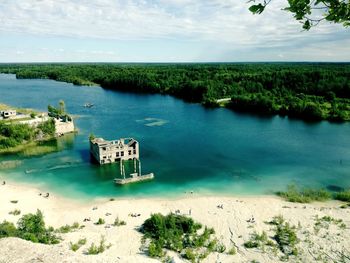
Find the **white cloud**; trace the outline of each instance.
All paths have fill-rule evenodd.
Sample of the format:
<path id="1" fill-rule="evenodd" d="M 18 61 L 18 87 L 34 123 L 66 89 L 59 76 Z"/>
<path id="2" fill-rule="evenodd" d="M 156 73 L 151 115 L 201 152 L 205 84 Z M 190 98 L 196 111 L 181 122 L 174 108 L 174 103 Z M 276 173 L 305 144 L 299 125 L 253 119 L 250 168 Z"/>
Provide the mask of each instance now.
<path id="1" fill-rule="evenodd" d="M 300 24 L 294 20 L 290 14 L 281 9 L 287 1 L 274 0 L 262 15 L 252 15 L 248 10 L 249 5 L 246 0 L 115 0 L 1 0 L 0 7 L 0 33 L 13 32 L 29 34 L 49 35 L 112 40 L 142 40 L 149 39 L 153 40 L 168 39 L 172 40 L 206 42 L 208 46 L 215 45 L 220 49 L 229 49 L 236 50 L 254 48 L 267 48 L 306 47 L 322 43 L 326 43 L 344 37 L 346 29 L 339 25 L 323 24 L 308 32 L 302 32 Z M 62 53 L 66 52 L 64 48 L 55 50 Z M 347 39 L 340 39 L 338 44 L 343 43 Z M 350 48 L 345 48 L 345 52 L 350 53 Z M 96 54 L 113 55 L 95 52 Z"/>
<path id="2" fill-rule="evenodd" d="M 137 39 L 160 38 L 176 38 L 180 37 L 198 40 L 218 40 L 236 44 L 261 44 L 265 41 L 277 42 L 304 36 L 306 35 L 300 32 L 300 25 L 294 21 L 289 14 L 280 10 L 281 5 L 276 0 L 262 16 L 252 15 L 248 10 L 248 5 L 245 1 L 231 0 L 160 0 L 156 1 L 116 0 L 97 0 L 93 1 L 81 0 L 47 0 L 43 1 L 31 0 L 3 0 L 0 9 L 1 30 L 41 34 L 50 34 L 68 36 L 91 37 L 109 39 Z M 321 26 L 308 35 L 331 33 L 332 28 L 326 26 Z"/>

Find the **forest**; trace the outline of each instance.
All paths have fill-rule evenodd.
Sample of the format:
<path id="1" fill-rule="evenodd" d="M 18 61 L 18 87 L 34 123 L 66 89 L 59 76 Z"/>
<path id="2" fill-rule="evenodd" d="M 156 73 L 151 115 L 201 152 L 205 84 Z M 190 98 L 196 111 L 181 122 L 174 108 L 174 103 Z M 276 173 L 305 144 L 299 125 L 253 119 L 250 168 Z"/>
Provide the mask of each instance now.
<path id="1" fill-rule="evenodd" d="M 72 64 L 0 64 L 0 73 L 15 73 L 17 78 L 33 78 L 50 79 L 72 83 L 76 85 L 99 85 L 104 88 L 132 92 L 169 94 L 189 102 L 200 103 L 208 107 L 224 106 L 237 111 L 266 115 L 277 115 L 313 121 L 326 120 L 340 122 L 350 120 L 350 63 L 241 63 L 183 64 Z M 224 98 L 230 98 L 225 104 L 217 101 Z"/>

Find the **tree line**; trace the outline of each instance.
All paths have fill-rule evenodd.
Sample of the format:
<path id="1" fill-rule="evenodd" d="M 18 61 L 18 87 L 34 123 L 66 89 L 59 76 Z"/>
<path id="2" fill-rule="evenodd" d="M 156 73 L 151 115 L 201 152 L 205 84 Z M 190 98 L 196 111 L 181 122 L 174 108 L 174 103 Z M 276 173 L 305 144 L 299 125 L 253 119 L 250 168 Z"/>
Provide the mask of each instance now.
<path id="1" fill-rule="evenodd" d="M 217 100 L 223 98 L 233 98 L 226 106 L 238 111 L 245 111 L 262 114 L 276 114 L 310 120 L 319 120 L 346 121 L 350 120 L 350 64 L 346 63 L 237 63 L 233 64 L 18 64 L 0 65 L 0 72 L 16 74 L 17 78 L 45 78 L 72 83 L 76 85 L 99 85 L 104 88 L 127 91 L 149 93 L 169 94 L 190 102 L 201 103 L 208 106 L 219 106 Z"/>

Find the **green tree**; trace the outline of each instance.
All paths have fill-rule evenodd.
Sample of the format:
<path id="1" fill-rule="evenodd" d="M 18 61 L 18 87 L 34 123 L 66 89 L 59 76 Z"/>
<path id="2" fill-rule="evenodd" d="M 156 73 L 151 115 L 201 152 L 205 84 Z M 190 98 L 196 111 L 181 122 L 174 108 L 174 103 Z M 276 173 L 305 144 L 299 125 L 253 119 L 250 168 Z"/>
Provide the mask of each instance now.
<path id="1" fill-rule="evenodd" d="M 312 1 L 308 0 L 288 0 L 288 5 L 283 9 L 292 13 L 295 19 L 302 22 L 303 26 L 303 29 L 308 30 L 312 27 L 318 25 L 321 21 L 325 21 L 342 24 L 346 27 L 350 25 L 350 0 L 316 0 Z M 267 5 L 271 3 L 272 0 L 265 0 L 257 4 L 251 5 L 249 9 L 252 13 L 257 14 L 261 14 L 265 9 Z M 255 2 L 255 0 L 251 0 L 248 2 Z"/>
<path id="2" fill-rule="evenodd" d="M 65 113 L 65 102 L 62 100 L 60 100 L 59 103 L 59 114 L 62 115 Z"/>

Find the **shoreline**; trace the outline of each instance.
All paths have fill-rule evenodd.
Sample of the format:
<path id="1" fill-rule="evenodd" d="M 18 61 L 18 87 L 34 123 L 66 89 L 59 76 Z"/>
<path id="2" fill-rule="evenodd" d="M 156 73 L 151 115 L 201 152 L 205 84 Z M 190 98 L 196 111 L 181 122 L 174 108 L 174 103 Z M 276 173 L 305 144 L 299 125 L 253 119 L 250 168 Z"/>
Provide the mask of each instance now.
<path id="1" fill-rule="evenodd" d="M 143 200 L 166 201 L 178 201 L 185 200 L 191 198 L 234 198 L 245 198 L 249 199 L 262 198 L 270 198 L 279 200 L 283 200 L 282 198 L 270 193 L 266 194 L 230 194 L 225 192 L 223 193 L 216 193 L 212 191 L 201 191 L 197 192 L 193 190 L 190 190 L 179 193 L 174 193 L 170 195 L 162 196 L 160 194 L 152 196 L 147 194 L 145 195 L 138 195 L 134 196 L 130 195 L 113 195 L 107 196 L 85 197 L 83 194 L 79 197 L 65 197 L 63 193 L 59 193 L 55 190 L 45 189 L 44 184 L 40 184 L 27 182 L 28 183 L 19 182 L 14 179 L 7 177 L 4 170 L 0 171 L 0 187 L 2 182 L 2 181 L 6 181 L 7 185 L 9 185 L 20 188 L 36 190 L 39 193 L 45 193 L 49 192 L 58 198 L 62 199 L 68 202 L 70 201 L 74 201 L 81 204 L 106 202 L 113 198 L 115 201 L 134 200 Z"/>
<path id="2" fill-rule="evenodd" d="M 287 222 L 298 227 L 297 233 L 300 240 L 298 245 L 300 256 L 306 263 L 314 260 L 312 256 L 317 254 L 320 246 L 329 254 L 334 250 L 340 251 L 344 248 L 350 247 L 350 240 L 346 237 L 350 236 L 350 209 L 341 209 L 339 201 L 318 202 L 307 204 L 300 204 L 287 202 L 276 196 L 255 196 L 243 197 L 203 196 L 195 194 L 175 199 L 161 198 L 122 198 L 111 201 L 106 198 L 100 198 L 87 202 L 83 202 L 50 193 L 49 199 L 39 195 L 42 188 L 15 184 L 9 181 L 4 185 L 0 185 L 0 224 L 5 220 L 15 223 L 23 215 L 29 213 L 35 213 L 38 208 L 42 211 L 47 225 L 57 228 L 77 222 L 86 227 L 66 234 L 62 234 L 63 241 L 57 245 L 47 245 L 37 244 L 15 238 L 6 238 L 0 239 L 0 246 L 2 250 L 0 257 L 0 262 L 27 262 L 35 258 L 40 258 L 44 262 L 160 262 L 150 258 L 140 251 L 141 241 L 141 235 L 137 230 L 148 217 L 153 213 L 167 214 L 179 210 L 180 214 L 191 217 L 196 221 L 215 229 L 215 235 L 228 249 L 234 245 L 238 247 L 236 255 L 213 253 L 202 262 L 214 262 L 219 258 L 221 262 L 249 262 L 254 259 L 263 262 L 280 262 L 279 257 L 268 252 L 264 253 L 258 249 L 246 249 L 243 244 L 250 239 L 254 232 L 260 233 L 265 230 L 269 237 L 273 236 L 271 225 L 266 224 L 275 216 L 282 215 Z M 325 216 L 337 219 L 342 219 L 347 228 L 341 230 L 338 225 L 330 223 L 328 227 L 320 230 L 319 234 L 314 233 L 316 217 L 321 218 Z M 105 236 L 107 244 L 112 244 L 111 248 L 96 256 L 86 255 L 85 252 L 92 242 L 99 244 L 101 236 Z M 75 243 L 82 238 L 87 238 L 87 244 L 76 252 L 71 251 L 69 247 L 70 242 Z M 117 217 L 128 224 L 124 226 L 117 227 L 112 224 Z M 99 218 L 103 218 L 107 223 L 103 225 L 94 225 Z M 8 214 L 15 209 L 21 210 L 21 214 L 17 216 Z M 169 254 L 175 258 L 175 262 L 186 262 L 174 254 Z M 305 248 L 310 245 L 305 239 L 318 245 Z M 252 217 L 256 218 L 253 223 L 247 221 Z M 85 222 L 85 217 L 92 220 Z M 140 214 L 134 218 L 132 214 Z M 19 202 L 13 204 L 14 199 Z M 322 237 L 327 234 L 327 238 Z"/>

